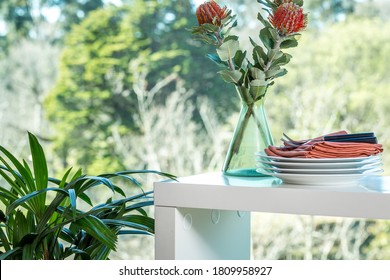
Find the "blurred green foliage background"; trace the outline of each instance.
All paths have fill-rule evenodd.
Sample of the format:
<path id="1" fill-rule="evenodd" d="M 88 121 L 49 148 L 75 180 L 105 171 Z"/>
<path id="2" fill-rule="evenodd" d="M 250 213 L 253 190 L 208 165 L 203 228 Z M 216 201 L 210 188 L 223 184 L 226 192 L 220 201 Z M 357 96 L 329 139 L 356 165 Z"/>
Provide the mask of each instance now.
<path id="1" fill-rule="evenodd" d="M 79 166 L 91 174 L 129 169 L 157 169 L 180 176 L 220 170 L 238 114 L 239 101 L 233 88 L 220 79 L 217 66 L 207 59 L 206 54 L 214 52 L 213 48 L 193 40 L 188 29 L 196 24 L 194 13 L 195 5 L 203 1 L 181 0 L 121 0 L 113 1 L 79 0 L 0 0 L 0 144 L 22 157 L 28 158 L 26 130 L 30 131 L 39 137 L 46 149 L 53 174 L 60 173 L 69 165 Z M 383 157 L 385 174 L 390 175 L 390 157 L 386 155 L 390 145 L 390 130 L 387 121 L 390 117 L 390 4 L 388 0 L 309 0 L 304 6 L 309 12 L 309 25 L 302 35 L 298 47 L 292 50 L 293 60 L 286 66 L 289 73 L 278 81 L 268 92 L 266 108 L 276 144 L 283 131 L 294 138 L 307 138 L 342 129 L 352 132 L 374 131 L 385 150 Z M 254 214 L 253 258 L 298 259 L 390 259 L 389 222 L 348 219 L 336 219 L 267 214 Z M 249 47 L 249 36 L 256 38 L 261 27 L 255 17 L 262 7 L 254 0 L 217 1 L 222 5 L 228 5 L 238 16 L 239 24 L 234 33 L 240 36 L 241 48 Z M 153 258 L 153 239 L 133 238 L 113 258 Z"/>

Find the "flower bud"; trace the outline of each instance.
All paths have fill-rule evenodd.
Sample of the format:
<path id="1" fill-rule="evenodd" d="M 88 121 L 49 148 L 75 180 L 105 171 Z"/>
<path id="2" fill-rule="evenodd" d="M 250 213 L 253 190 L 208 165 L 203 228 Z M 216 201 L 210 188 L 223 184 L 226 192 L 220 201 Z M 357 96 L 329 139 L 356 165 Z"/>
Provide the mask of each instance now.
<path id="1" fill-rule="evenodd" d="M 217 26 L 221 26 L 222 25 L 221 21 L 227 16 L 227 8 L 225 7 L 221 8 L 215 1 L 206 1 L 206 2 L 200 5 L 196 11 L 196 15 L 199 25 L 201 25 L 207 23 L 212 24 Z"/>
<path id="2" fill-rule="evenodd" d="M 278 31 L 280 35 L 289 35 L 298 32 L 306 27 L 306 23 L 307 23 L 305 14 L 303 13 L 303 9 L 297 5 L 291 2 L 292 3 L 284 3 L 278 7 L 274 14 L 269 17 L 271 23 Z"/>

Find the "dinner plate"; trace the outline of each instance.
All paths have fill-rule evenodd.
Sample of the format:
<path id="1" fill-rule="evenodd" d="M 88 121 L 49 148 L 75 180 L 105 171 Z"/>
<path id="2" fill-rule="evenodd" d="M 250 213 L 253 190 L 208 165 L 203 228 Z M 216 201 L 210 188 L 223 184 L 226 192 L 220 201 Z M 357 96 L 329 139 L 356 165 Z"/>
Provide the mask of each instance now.
<path id="1" fill-rule="evenodd" d="M 286 173 L 291 174 L 361 174 L 367 171 L 378 169 L 382 165 L 380 164 L 370 164 L 362 166 L 355 168 L 341 168 L 335 169 L 331 168 L 319 169 L 291 168 L 280 168 L 271 166 L 267 166 L 262 164 L 258 164 L 257 166 L 259 169 L 263 169 L 268 172 Z"/>
<path id="2" fill-rule="evenodd" d="M 265 154 L 262 152 L 256 154 L 257 157 L 261 159 L 270 161 L 275 162 L 284 162 L 305 163 L 338 163 L 343 162 L 341 163 L 350 162 L 371 162 L 375 161 L 380 160 L 380 155 L 371 156 L 365 157 L 341 158 L 293 158 L 295 157 L 289 158 L 281 157 L 269 156 Z"/>
<path id="3" fill-rule="evenodd" d="M 264 164 L 265 166 L 272 167 L 284 168 L 295 169 L 336 169 L 343 168 L 341 169 L 358 168 L 363 167 L 363 166 L 372 164 L 381 165 L 381 160 L 378 156 L 376 159 L 367 161 L 353 162 L 315 162 L 292 162 L 272 161 L 260 159 L 256 159 L 257 164 Z"/>
<path id="4" fill-rule="evenodd" d="M 282 173 L 266 172 L 260 168 L 258 171 L 259 172 L 266 175 L 274 176 L 282 180 L 286 184 L 306 185 L 315 186 L 338 186 L 355 185 L 361 179 L 369 175 L 377 175 L 384 171 L 382 169 L 377 169 L 367 172 L 360 174 L 294 174 Z"/>

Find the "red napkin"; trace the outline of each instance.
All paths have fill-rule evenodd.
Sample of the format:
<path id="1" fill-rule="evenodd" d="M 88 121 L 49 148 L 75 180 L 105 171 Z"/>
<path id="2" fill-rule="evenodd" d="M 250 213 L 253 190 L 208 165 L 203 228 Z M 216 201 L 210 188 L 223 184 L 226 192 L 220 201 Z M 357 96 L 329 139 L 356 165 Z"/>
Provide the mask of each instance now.
<path id="1" fill-rule="evenodd" d="M 280 147 L 270 146 L 265 149 L 266 154 L 270 156 L 288 157 L 309 158 L 342 158 L 361 157 L 365 157 L 379 154 L 384 151 L 381 144 L 376 144 L 352 142 L 333 142 L 323 141 L 323 136 L 322 136 L 308 140 L 298 141 L 300 146 L 292 146 L 290 141 L 285 142 L 285 146 Z M 335 136 L 335 133 L 331 134 Z"/>

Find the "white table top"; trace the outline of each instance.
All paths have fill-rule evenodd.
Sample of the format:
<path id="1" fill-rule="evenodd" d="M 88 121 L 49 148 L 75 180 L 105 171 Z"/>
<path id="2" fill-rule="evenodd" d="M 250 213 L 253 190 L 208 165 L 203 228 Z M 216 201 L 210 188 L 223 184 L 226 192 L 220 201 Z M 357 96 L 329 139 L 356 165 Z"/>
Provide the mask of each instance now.
<path id="1" fill-rule="evenodd" d="M 390 219 L 390 177 L 384 176 L 369 176 L 363 179 L 353 186 L 311 186 L 283 184 L 281 180 L 271 177 L 241 177 L 225 176 L 221 173 L 209 173 L 179 178 L 177 182 L 173 181 L 156 182 L 154 186 L 155 206 L 190 208 L 232 210 L 311 215 L 381 219 Z"/>

